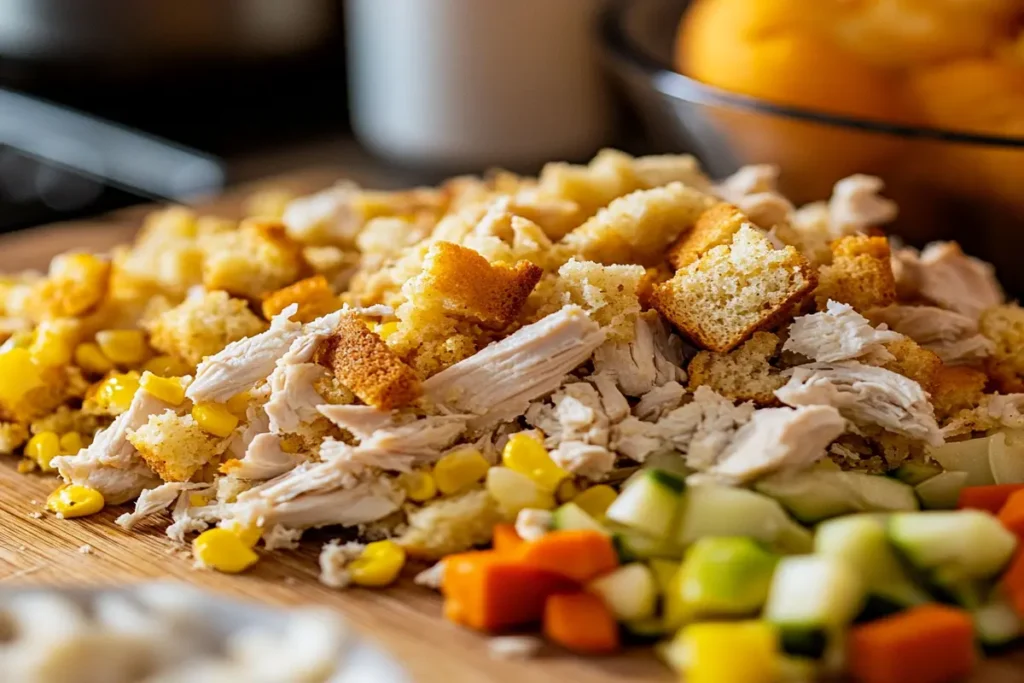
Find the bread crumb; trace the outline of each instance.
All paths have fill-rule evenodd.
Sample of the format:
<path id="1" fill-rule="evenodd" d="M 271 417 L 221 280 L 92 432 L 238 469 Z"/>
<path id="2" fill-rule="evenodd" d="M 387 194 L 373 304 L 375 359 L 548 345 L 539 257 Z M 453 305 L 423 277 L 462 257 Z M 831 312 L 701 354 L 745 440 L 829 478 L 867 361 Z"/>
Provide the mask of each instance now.
<path id="1" fill-rule="evenodd" d="M 499 636 L 491 638 L 488 642 L 488 653 L 492 658 L 504 660 L 520 660 L 534 658 L 542 648 L 544 644 L 542 640 L 534 636 Z"/>
<path id="2" fill-rule="evenodd" d="M 786 382 L 777 369 L 771 366 L 770 360 L 777 355 L 781 339 L 773 333 L 757 332 L 749 340 L 733 351 L 724 354 L 706 351 L 697 354 L 687 368 L 690 390 L 694 391 L 698 386 L 708 386 L 719 394 L 740 402 L 751 401 L 763 406 L 776 405 L 778 401 L 773 392 Z"/>
<path id="3" fill-rule="evenodd" d="M 814 294 L 819 310 L 825 310 L 828 301 L 833 300 L 851 305 L 857 311 L 867 311 L 873 308 L 888 306 L 896 300 L 896 283 L 892 268 L 890 247 L 885 237 L 857 235 L 840 238 L 830 246 L 834 256 L 831 265 L 822 266 L 819 271 L 819 284 Z"/>
<path id="4" fill-rule="evenodd" d="M 84 544 L 78 548 L 78 552 L 82 554 L 93 554 L 94 550 L 92 546 L 88 544 Z"/>
<path id="5" fill-rule="evenodd" d="M 151 336 L 150 343 L 156 350 L 172 355 L 195 367 L 204 357 L 220 352 L 228 343 L 260 333 L 266 329 L 266 324 L 250 310 L 246 300 L 231 298 L 225 291 L 214 291 L 195 298 L 188 298 L 177 306 L 161 314 L 146 325 Z"/>

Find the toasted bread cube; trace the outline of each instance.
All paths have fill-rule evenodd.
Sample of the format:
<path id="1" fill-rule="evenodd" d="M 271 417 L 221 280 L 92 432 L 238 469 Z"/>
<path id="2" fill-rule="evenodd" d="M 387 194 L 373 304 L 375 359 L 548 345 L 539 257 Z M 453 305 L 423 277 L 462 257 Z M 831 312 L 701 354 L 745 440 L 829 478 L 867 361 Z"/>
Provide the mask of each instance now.
<path id="1" fill-rule="evenodd" d="M 667 253 L 667 260 L 677 271 L 695 261 L 710 249 L 716 246 L 729 244 L 742 226 L 751 224 L 749 218 L 736 207 L 730 204 L 722 203 L 703 212 L 691 231 L 683 233 L 669 249 Z"/>
<path id="2" fill-rule="evenodd" d="M 513 322 L 543 273 L 542 269 L 527 261 L 520 261 L 514 266 L 490 263 L 476 251 L 448 242 L 436 242 L 428 251 L 424 260 L 422 273 L 416 285 L 413 297 L 436 300 L 444 312 L 454 317 L 472 321 L 492 329 L 501 329 Z"/>
<path id="3" fill-rule="evenodd" d="M 562 303 L 574 303 L 581 306 L 590 313 L 592 318 L 602 326 L 609 329 L 610 338 L 625 341 L 631 340 L 633 334 L 635 317 L 641 310 L 638 296 L 639 288 L 646 274 L 645 269 L 640 266 L 617 265 L 607 266 L 592 262 L 571 259 L 559 269 L 560 285 L 567 297 Z"/>
<path id="4" fill-rule="evenodd" d="M 564 246 L 580 258 L 606 264 L 623 263 L 634 263 L 646 266 L 655 265 L 664 259 L 665 250 L 684 232 L 690 229 L 702 214 L 717 201 L 713 197 L 676 181 L 664 187 L 636 191 L 615 200 L 565 237 Z"/>
<path id="5" fill-rule="evenodd" d="M 824 310 L 829 299 L 848 304 L 858 311 L 866 311 L 872 308 L 886 306 L 896 301 L 896 283 L 891 263 L 890 247 L 886 238 L 878 236 L 855 235 L 841 238 L 832 244 L 833 260 L 831 265 L 822 266 L 819 272 L 819 285 L 814 297 L 820 310 Z"/>
<path id="6" fill-rule="evenodd" d="M 128 432 L 128 439 L 146 462 L 165 482 L 188 482 L 198 471 L 218 457 L 226 450 L 229 440 L 216 437 L 202 430 L 191 415 L 179 415 L 171 409 L 159 414 L 151 415 L 146 424 L 136 430 Z"/>
<path id="7" fill-rule="evenodd" d="M 980 333 L 995 343 L 995 349 L 991 357 L 986 360 L 986 368 L 999 390 L 1004 393 L 1016 393 L 1024 390 L 1024 317 L 1024 309 L 1014 303 L 992 307 L 983 312 L 979 321 Z"/>
<path id="8" fill-rule="evenodd" d="M 268 321 L 294 302 L 298 305 L 298 311 L 291 319 L 305 323 L 338 309 L 341 303 L 331 290 L 326 278 L 322 275 L 317 275 L 300 281 L 271 293 L 265 296 L 262 303 L 262 313 Z"/>
<path id="9" fill-rule="evenodd" d="M 750 339 L 735 350 L 728 353 L 702 351 L 695 356 L 687 368 L 690 390 L 695 391 L 698 386 L 708 386 L 719 394 L 737 401 L 752 401 L 760 405 L 773 405 L 779 403 L 773 392 L 786 382 L 777 369 L 771 366 L 770 361 L 777 353 L 780 343 L 779 337 L 769 332 L 756 332 Z"/>
<path id="10" fill-rule="evenodd" d="M 988 379 L 987 375 L 979 370 L 963 366 L 950 366 L 942 365 L 936 374 L 932 390 L 932 401 L 936 415 L 940 419 L 951 416 L 962 410 L 974 407 L 981 401 Z"/>
<path id="11" fill-rule="evenodd" d="M 588 165 L 581 166 L 558 162 L 549 163 L 544 166 L 537 181 L 540 195 L 575 202 L 584 216 L 589 217 L 616 198 L 643 187 L 643 182 L 637 175 L 633 167 L 633 157 L 619 151 L 606 149 L 598 153 Z"/>
<path id="12" fill-rule="evenodd" d="M 244 300 L 232 298 L 224 291 L 207 292 L 200 298 L 189 298 L 158 316 L 146 326 L 151 335 L 150 344 L 157 350 L 174 356 L 194 366 L 206 356 L 219 352 L 230 342 L 257 334 L 266 329 L 266 323 L 253 313 Z"/>
<path id="13" fill-rule="evenodd" d="M 696 261 L 680 271 L 670 280 L 656 287 L 652 298 L 654 307 L 697 345 L 705 349 L 725 353 L 739 346 L 756 331 L 770 328 L 791 315 L 797 304 L 813 290 L 817 283 L 815 274 L 809 263 L 793 248 L 774 249 L 768 238 L 760 231 L 751 227 L 743 227 L 736 234 L 731 244 L 714 247 Z"/>
<path id="14" fill-rule="evenodd" d="M 414 370 L 404 363 L 377 334 L 369 330 L 363 321 L 355 314 L 349 313 L 342 316 L 334 333 L 320 344 L 313 359 L 332 371 L 336 378 L 366 404 L 385 410 L 403 406 L 418 398 L 421 392 L 420 382 Z"/>
<path id="15" fill-rule="evenodd" d="M 940 371 L 943 365 L 941 359 L 933 352 L 923 347 L 908 337 L 902 339 L 886 343 L 885 348 L 896 358 L 883 364 L 884 368 L 905 376 L 919 383 L 924 391 L 930 392 L 934 390 Z"/>
<path id="16" fill-rule="evenodd" d="M 233 295 L 257 301 L 266 293 L 282 288 L 300 278 L 305 266 L 302 257 L 300 245 L 287 236 L 284 225 L 279 222 L 257 219 L 245 219 L 236 231 L 222 232 L 209 236 L 202 244 L 205 257 L 202 269 L 203 285 L 209 290 L 224 290 Z"/>

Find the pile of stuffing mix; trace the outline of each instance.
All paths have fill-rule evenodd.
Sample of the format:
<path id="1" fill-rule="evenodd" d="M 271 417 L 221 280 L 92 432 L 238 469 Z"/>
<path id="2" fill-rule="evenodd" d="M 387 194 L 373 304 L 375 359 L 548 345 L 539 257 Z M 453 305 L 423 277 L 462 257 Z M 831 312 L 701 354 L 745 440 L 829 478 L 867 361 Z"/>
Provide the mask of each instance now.
<path id="1" fill-rule="evenodd" d="M 308 197 L 257 195 L 241 223 L 173 207 L 151 215 L 134 243 L 105 256 L 72 252 L 55 257 L 48 271 L 5 278 L 0 306 L 5 341 L 0 357 L 0 450 L 22 458 L 21 469 L 56 472 L 64 482 L 47 503 L 61 517 L 75 517 L 135 501 L 117 521 L 126 530 L 170 510 L 169 537 L 192 545 L 198 564 L 220 571 L 244 571 L 266 550 L 294 547 L 308 528 L 349 526 L 358 540 L 328 543 L 321 555 L 322 580 L 332 586 L 391 584 L 409 559 L 442 560 L 418 580 L 443 588 L 448 618 L 490 632 L 542 621 L 547 638 L 579 652 L 618 648 L 621 623 L 638 638 L 679 633 L 662 651 L 694 681 L 762 681 L 766 671 L 802 674 L 847 665 L 869 683 L 932 681 L 926 671 L 970 669 L 975 637 L 999 645 L 1017 638 L 1024 609 L 1024 560 L 1009 566 L 1024 515 L 1024 425 L 1024 308 L 1006 301 L 990 267 L 947 241 L 918 250 L 897 244 L 880 231 L 898 212 L 875 177 L 855 176 L 839 181 L 830 200 L 796 208 L 777 191 L 775 167 L 751 166 L 716 184 L 687 156 L 634 157 L 606 150 L 585 166 L 549 163 L 535 179 L 504 173 L 453 179 L 438 188 L 379 193 L 344 183 Z"/>

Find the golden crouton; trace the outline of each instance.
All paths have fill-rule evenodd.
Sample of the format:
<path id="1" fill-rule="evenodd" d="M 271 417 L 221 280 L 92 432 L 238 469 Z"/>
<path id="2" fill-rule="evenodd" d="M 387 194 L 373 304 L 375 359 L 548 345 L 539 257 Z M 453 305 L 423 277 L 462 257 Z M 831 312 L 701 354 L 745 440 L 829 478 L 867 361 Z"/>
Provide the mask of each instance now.
<path id="1" fill-rule="evenodd" d="M 501 263 L 492 265 L 476 251 L 448 242 L 437 242 L 428 251 L 423 263 L 423 271 L 418 280 L 414 297 L 421 300 L 429 299 L 437 303 L 445 314 L 475 322 L 490 329 L 501 329 L 514 321 L 526 300 L 543 273 L 542 269 L 527 261 L 521 261 L 510 267 Z"/>
<path id="2" fill-rule="evenodd" d="M 941 419 L 952 416 L 962 410 L 976 406 L 981 399 L 988 380 L 987 374 L 979 370 L 962 366 L 950 366 L 942 365 L 936 374 L 931 393 L 931 397 L 937 419 Z"/>
<path id="3" fill-rule="evenodd" d="M 819 310 L 824 310 L 829 299 L 850 305 L 858 311 L 866 311 L 872 308 L 886 306 L 896 301 L 896 284 L 891 264 L 890 249 L 887 238 L 876 236 L 855 235 L 841 238 L 832 244 L 833 260 L 831 264 L 822 266 L 819 272 L 819 286 L 814 294 Z"/>
<path id="4" fill-rule="evenodd" d="M 750 219 L 732 204 L 722 203 L 711 208 L 704 212 L 691 230 L 682 234 L 668 250 L 667 259 L 676 270 L 683 268 L 696 260 L 714 246 L 728 245 L 742 226 L 750 224 Z"/>
<path id="5" fill-rule="evenodd" d="M 297 313 L 292 319 L 305 323 L 338 309 L 341 304 L 332 291 L 325 277 L 320 274 L 300 281 L 271 293 L 265 296 L 262 303 L 262 312 L 264 317 L 269 320 L 293 303 L 299 304 Z"/>
<path id="6" fill-rule="evenodd" d="M 589 217 L 616 198 L 644 187 L 643 181 L 638 177 L 633 167 L 633 157 L 619 151 L 606 149 L 598 153 L 588 165 L 580 166 L 557 162 L 548 163 L 543 167 L 538 180 L 538 190 L 541 196 L 571 201 L 578 206 L 583 217 Z"/>
<path id="7" fill-rule="evenodd" d="M 646 268 L 644 276 L 638 286 L 637 295 L 642 308 L 646 310 L 653 307 L 653 296 L 655 288 L 659 285 L 671 279 L 674 273 L 665 262 L 656 266 Z"/>
<path id="8" fill-rule="evenodd" d="M 730 351 L 740 345 L 756 331 L 773 327 L 791 314 L 797 304 L 812 291 L 817 283 L 815 273 L 806 260 L 793 248 L 774 249 L 766 236 L 756 228 L 742 227 L 730 245 L 718 245 L 680 271 L 670 280 L 655 288 L 652 305 L 684 334 L 702 348 L 723 353 Z"/>
<path id="9" fill-rule="evenodd" d="M 1024 333 L 1024 309 L 1016 304 L 1005 304 L 990 308 L 982 313 L 979 322 L 980 333 L 995 343 L 995 349 L 991 357 L 986 360 L 986 369 L 991 376 L 998 390 L 1004 393 L 1013 393 L 1024 391 Z"/>
<path id="10" fill-rule="evenodd" d="M 474 490 L 466 493 L 432 502 L 421 508 L 411 509 L 408 516 L 408 528 L 396 541 L 410 556 L 422 559 L 438 559 L 450 554 L 467 551 L 474 547 L 488 543 L 491 539 L 494 525 L 506 520 L 495 501 L 485 490 Z"/>
<path id="11" fill-rule="evenodd" d="M 699 162 L 694 156 L 686 154 L 646 155 L 633 160 L 633 170 L 643 186 L 649 188 L 667 185 L 673 182 L 681 182 L 702 191 L 709 192 L 713 189 L 711 181 L 704 173 Z"/>
<path id="12" fill-rule="evenodd" d="M 205 356 L 217 353 L 229 343 L 262 332 L 267 325 L 250 310 L 245 300 L 231 298 L 225 291 L 206 292 L 201 298 L 190 298 L 147 323 L 151 346 L 161 352 L 173 355 L 192 365 L 197 365 Z"/>
<path id="13" fill-rule="evenodd" d="M 202 468 L 224 453 L 230 440 L 216 437 L 202 430 L 191 415 L 179 415 L 171 409 L 159 414 L 151 415 L 147 423 L 136 430 L 128 432 L 128 441 L 136 448 L 143 459 L 165 482 L 187 482 Z"/>
<path id="14" fill-rule="evenodd" d="M 940 372 L 943 365 L 941 359 L 933 352 L 924 348 L 907 336 L 899 340 L 886 343 L 885 348 L 896 358 L 881 365 L 884 368 L 902 375 L 916 381 L 927 392 L 933 392 Z"/>
<path id="15" fill-rule="evenodd" d="M 733 351 L 722 354 L 703 350 L 695 356 L 687 368 L 690 390 L 694 391 L 699 386 L 705 385 L 722 395 L 737 401 L 752 401 L 760 405 L 771 405 L 779 403 L 773 392 L 786 382 L 777 369 L 771 366 L 770 361 L 776 354 L 780 343 L 779 337 L 769 332 L 756 332 L 749 340 Z"/>
<path id="16" fill-rule="evenodd" d="M 717 201 L 711 196 L 677 182 L 663 187 L 636 191 L 615 200 L 565 237 L 562 248 L 582 259 L 608 264 L 621 263 L 634 263 L 646 266 L 655 265 L 664 259 L 665 251 L 680 235 L 691 228 L 701 215 Z"/>
<path id="17" fill-rule="evenodd" d="M 607 266 L 597 263 L 571 259 L 558 270 L 559 284 L 564 294 L 563 303 L 575 303 L 589 312 L 592 318 L 602 326 L 608 328 L 610 338 L 622 341 L 630 341 L 633 337 L 635 317 L 641 311 L 638 293 L 640 285 L 646 274 L 642 266 L 616 265 Z"/>
<path id="18" fill-rule="evenodd" d="M 209 290 L 224 290 L 233 295 L 257 301 L 266 293 L 283 287 L 299 279 L 305 268 L 300 245 L 287 236 L 284 226 L 278 222 L 247 218 L 236 231 L 219 233 L 208 237 L 202 244 L 205 258 L 202 268 L 202 283 Z"/>
<path id="19" fill-rule="evenodd" d="M 314 357 L 315 361 L 330 369 L 338 380 L 365 403 L 386 410 L 406 405 L 416 399 L 422 391 L 416 373 L 396 356 L 379 336 L 367 328 L 365 324 L 357 315 L 349 313 L 342 316 L 334 333 L 320 344 Z"/>
<path id="20" fill-rule="evenodd" d="M 108 291 L 111 267 L 109 260 L 86 253 L 71 253 L 55 256 L 50 264 L 48 275 L 33 286 L 26 305 L 27 313 L 36 320 L 52 318 L 81 316 L 98 307 Z"/>

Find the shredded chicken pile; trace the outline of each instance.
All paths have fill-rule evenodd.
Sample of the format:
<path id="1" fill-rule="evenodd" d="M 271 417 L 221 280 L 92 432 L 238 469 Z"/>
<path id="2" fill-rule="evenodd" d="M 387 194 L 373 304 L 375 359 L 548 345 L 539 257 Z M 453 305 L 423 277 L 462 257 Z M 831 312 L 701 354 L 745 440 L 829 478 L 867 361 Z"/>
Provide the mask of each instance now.
<path id="1" fill-rule="evenodd" d="M 579 487 L 616 482 L 651 458 L 672 459 L 695 480 L 745 487 L 764 477 L 804 470 L 829 457 L 847 468 L 881 473 L 944 443 L 1022 421 L 1024 350 L 1011 335 L 1024 333 L 1024 312 L 1005 301 L 990 267 L 949 244 L 890 249 L 877 229 L 897 215 L 876 177 L 856 176 L 840 181 L 831 200 L 796 209 L 776 188 L 777 169 L 753 166 L 713 184 L 690 157 L 631 157 L 607 150 L 586 166 L 551 164 L 535 179 L 501 173 L 487 179 L 457 178 L 438 188 L 384 194 L 346 185 L 286 202 L 256 198 L 259 212 L 238 224 L 173 208 L 151 218 L 136 242 L 99 261 L 102 271 L 77 272 L 58 258 L 48 274 L 27 273 L 4 281 L 0 323 L 8 336 L 0 354 L 24 352 L 54 389 L 19 393 L 0 386 L 0 448 L 71 483 L 93 487 L 111 505 L 135 502 L 117 521 L 127 529 L 168 512 L 168 535 L 181 542 L 214 525 L 257 526 L 268 549 L 294 547 L 308 528 L 351 527 L 361 541 L 395 537 L 413 555 L 434 559 L 487 541 L 493 524 L 516 516 L 479 481 L 458 492 L 427 501 L 409 499 L 407 479 L 453 453 L 472 448 L 494 467 L 510 435 L 524 431 L 536 437 Z M 698 348 L 688 329 L 721 321 L 733 311 L 698 310 L 692 325 L 679 325 L 650 295 L 673 275 L 663 254 L 680 243 L 696 261 L 685 267 L 698 274 L 705 257 L 728 250 L 733 231 L 700 225 L 699 217 L 723 201 L 735 204 L 773 249 L 787 249 L 820 280 L 819 288 L 739 331 L 728 352 Z M 111 385 L 157 360 L 174 368 L 186 398 L 175 404 L 139 388 L 123 407 L 106 398 Z M 143 329 L 149 347 L 139 362 L 96 368 L 79 351 L 108 329 Z M 23 448 L 30 433 L 81 433 L 85 446 L 44 463 Z M 352 546 L 329 544 L 321 560 L 326 582 L 342 586 Z M 195 409 L 228 405 L 237 422 L 227 435 L 209 432 Z M 70 350 L 53 365 L 41 360 L 47 343 Z M 754 332 L 764 347 L 768 356 L 743 350 Z M 744 392 L 746 373 L 771 387 Z M 709 272 L 708 288 L 732 286 Z"/>

